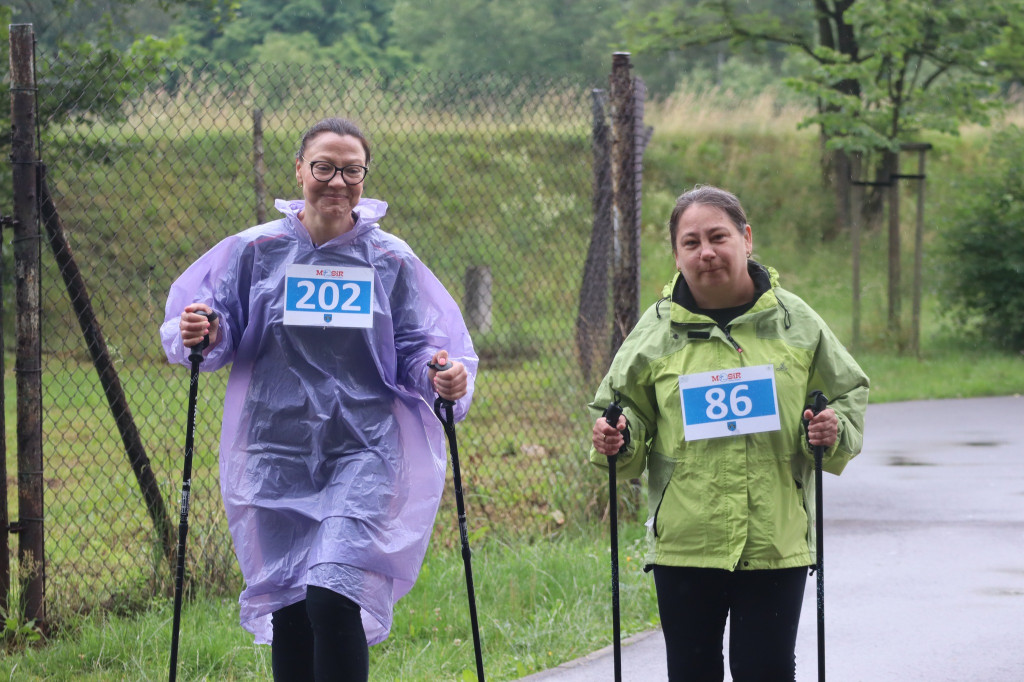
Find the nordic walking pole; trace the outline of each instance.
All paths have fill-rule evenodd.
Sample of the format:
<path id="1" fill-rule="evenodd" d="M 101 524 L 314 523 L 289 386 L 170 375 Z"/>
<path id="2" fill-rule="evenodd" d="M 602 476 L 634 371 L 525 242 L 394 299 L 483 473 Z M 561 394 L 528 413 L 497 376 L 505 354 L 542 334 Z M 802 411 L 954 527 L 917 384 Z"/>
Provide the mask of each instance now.
<path id="1" fill-rule="evenodd" d="M 615 682 L 621 682 L 621 661 L 618 558 L 617 525 L 617 497 L 616 464 L 618 454 L 608 457 L 609 471 L 609 511 L 612 595 L 613 633 L 613 654 L 614 676 Z M 603 417 L 610 426 L 616 429 L 622 412 L 619 402 L 619 397 L 617 393 L 615 400 L 604 410 Z M 626 448 L 627 438 L 619 452 Z"/>
<path id="2" fill-rule="evenodd" d="M 475 652 L 478 682 L 485 682 L 481 642 L 478 623 L 471 563 L 471 553 L 469 545 L 465 509 L 453 412 L 454 402 L 444 398 L 439 395 L 434 402 L 434 411 L 443 426 L 449 445 L 451 457 L 462 553 L 465 568 L 471 623 Z M 435 363 L 428 363 L 428 366 L 438 372 L 450 369 L 453 365 L 449 362 L 442 366 Z"/>
<path id="3" fill-rule="evenodd" d="M 191 368 L 183 478 L 182 484 L 175 584 L 174 605 L 169 677 L 170 682 L 175 682 L 176 674 L 185 562 L 185 549 L 188 526 L 191 480 L 191 473 L 194 445 L 194 437 L 198 387 L 199 365 L 204 360 L 202 352 L 209 344 L 209 336 L 204 336 L 202 340 L 192 348 L 189 357 Z M 216 320 L 217 316 L 216 312 L 196 311 L 196 314 L 206 316 L 210 322 Z"/>
<path id="4" fill-rule="evenodd" d="M 816 575 L 817 597 L 817 633 L 818 655 L 818 682 L 825 682 L 825 630 L 824 607 L 823 514 L 822 463 L 825 447 L 816 444 L 813 448 L 815 464 L 816 543 Z M 828 406 L 828 398 L 820 391 L 813 391 L 813 403 L 810 408 L 815 416 Z"/>

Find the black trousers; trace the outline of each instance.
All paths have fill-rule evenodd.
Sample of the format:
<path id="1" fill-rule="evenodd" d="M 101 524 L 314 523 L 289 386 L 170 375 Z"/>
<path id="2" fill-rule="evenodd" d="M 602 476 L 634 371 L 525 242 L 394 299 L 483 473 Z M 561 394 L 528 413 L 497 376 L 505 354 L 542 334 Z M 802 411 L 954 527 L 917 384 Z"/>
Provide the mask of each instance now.
<path id="1" fill-rule="evenodd" d="M 369 665 L 368 648 L 358 605 L 342 595 L 321 587 L 308 586 L 305 600 L 276 611 L 272 615 L 273 636 L 272 647 L 272 669 L 275 682 L 367 682 Z"/>
<path id="2" fill-rule="evenodd" d="M 727 614 L 730 622 L 729 665 L 734 682 L 793 682 L 795 678 L 795 650 L 797 631 L 808 569 L 804 567 L 773 570 L 732 571 L 655 565 L 653 569 L 659 608 L 666 645 L 669 680 L 673 682 L 721 682 L 724 678 L 723 643 Z"/>

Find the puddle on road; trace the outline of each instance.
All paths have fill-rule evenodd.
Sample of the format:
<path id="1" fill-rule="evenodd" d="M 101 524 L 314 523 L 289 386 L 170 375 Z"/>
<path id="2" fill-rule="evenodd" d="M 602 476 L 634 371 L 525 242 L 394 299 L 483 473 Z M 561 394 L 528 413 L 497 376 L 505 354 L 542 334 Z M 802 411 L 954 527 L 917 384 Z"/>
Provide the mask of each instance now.
<path id="1" fill-rule="evenodd" d="M 893 466 L 935 466 L 935 464 L 902 456 L 894 456 L 889 458 L 888 465 Z"/>
<path id="2" fill-rule="evenodd" d="M 906 450 L 896 449 L 888 450 L 889 457 L 887 463 L 890 466 L 914 467 L 921 466 L 935 466 L 939 463 L 926 461 L 914 458 L 905 454 Z M 978 440 L 974 441 L 967 441 L 952 443 L 947 442 L 935 445 L 941 449 L 945 449 L 951 446 L 955 448 L 991 448 L 1004 446 L 1008 444 L 1006 441 L 999 441 Z"/>
<path id="3" fill-rule="evenodd" d="M 989 588 L 979 591 L 982 593 L 991 596 L 1011 596 L 1015 597 L 1024 596 L 1024 589 L 1010 588 Z"/>

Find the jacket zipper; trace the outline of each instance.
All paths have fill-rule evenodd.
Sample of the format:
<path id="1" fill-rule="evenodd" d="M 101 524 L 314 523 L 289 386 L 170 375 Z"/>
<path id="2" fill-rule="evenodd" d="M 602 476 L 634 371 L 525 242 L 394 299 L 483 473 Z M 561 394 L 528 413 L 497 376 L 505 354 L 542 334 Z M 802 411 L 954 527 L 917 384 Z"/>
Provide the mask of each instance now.
<path id="1" fill-rule="evenodd" d="M 672 476 L 670 474 L 668 481 L 662 490 L 662 495 L 654 514 L 654 518 L 652 526 L 653 534 L 655 538 L 659 537 L 657 529 L 657 521 L 660 514 L 660 510 L 663 504 L 665 495 L 670 484 Z"/>
<path id="2" fill-rule="evenodd" d="M 724 327 L 723 330 L 726 337 L 731 344 L 738 353 L 742 353 L 743 350 L 730 334 L 731 325 L 728 327 Z"/>

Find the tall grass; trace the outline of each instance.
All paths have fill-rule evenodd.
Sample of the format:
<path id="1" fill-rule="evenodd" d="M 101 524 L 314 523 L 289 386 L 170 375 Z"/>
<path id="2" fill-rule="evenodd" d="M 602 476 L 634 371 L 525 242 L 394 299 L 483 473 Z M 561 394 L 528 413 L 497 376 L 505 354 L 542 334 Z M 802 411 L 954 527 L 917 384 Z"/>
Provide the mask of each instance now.
<path id="1" fill-rule="evenodd" d="M 745 133 L 792 135 L 801 119 L 813 113 L 813 109 L 781 98 L 778 87 L 768 87 L 754 95 L 740 94 L 722 86 L 702 87 L 691 85 L 682 87 L 667 97 L 648 103 L 645 110 L 645 123 L 652 126 L 658 135 L 695 137 L 726 134 Z M 815 132 L 809 129 L 802 134 L 814 136 Z"/>

